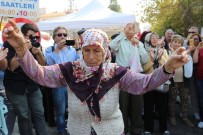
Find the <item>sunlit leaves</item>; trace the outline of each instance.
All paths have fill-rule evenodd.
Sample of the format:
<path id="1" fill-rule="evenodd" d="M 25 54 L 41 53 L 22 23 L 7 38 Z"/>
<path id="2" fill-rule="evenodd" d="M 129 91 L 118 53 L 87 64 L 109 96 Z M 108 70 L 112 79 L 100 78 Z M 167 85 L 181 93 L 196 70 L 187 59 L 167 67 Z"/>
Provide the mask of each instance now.
<path id="1" fill-rule="evenodd" d="M 110 0 L 110 4 L 109 7 L 112 11 L 121 12 L 122 12 L 121 6 L 118 4 L 117 0 Z"/>
<path id="2" fill-rule="evenodd" d="M 203 26 L 203 1 L 201 0 L 145 0 L 140 4 L 143 4 L 144 11 L 144 15 L 141 19 L 142 22 L 148 22 L 152 25 L 151 30 L 154 31 L 162 35 L 166 28 L 170 27 L 174 29 L 177 33 L 184 35 L 186 35 L 187 29 L 191 26 L 195 26 L 199 27 L 199 28 Z"/>

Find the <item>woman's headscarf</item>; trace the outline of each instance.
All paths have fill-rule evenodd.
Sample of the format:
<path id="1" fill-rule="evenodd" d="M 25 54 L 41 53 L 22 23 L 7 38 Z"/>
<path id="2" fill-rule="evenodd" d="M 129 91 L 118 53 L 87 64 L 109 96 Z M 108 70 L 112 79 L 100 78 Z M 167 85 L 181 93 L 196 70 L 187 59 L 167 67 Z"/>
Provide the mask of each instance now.
<path id="1" fill-rule="evenodd" d="M 146 35 L 149 33 L 151 33 L 151 31 L 146 31 L 142 32 L 142 33 L 139 40 L 140 40 L 140 43 L 141 41 L 144 45 Z"/>
<path id="2" fill-rule="evenodd" d="M 158 58 L 158 53 L 159 47 L 157 46 L 153 46 L 151 42 L 151 38 L 153 34 L 158 36 L 158 34 L 153 32 L 149 33 L 145 36 L 145 39 L 144 46 L 147 52 L 149 52 L 149 56 L 150 54 L 150 49 L 153 48 L 154 50 L 154 68 L 157 68 L 158 66 L 158 60 L 157 56 Z"/>
<path id="3" fill-rule="evenodd" d="M 158 34 L 153 32 L 148 33 L 145 37 L 145 40 L 144 45 L 145 49 L 149 52 L 151 48 L 156 48 L 156 46 L 153 46 L 151 42 L 151 38 L 153 34 L 158 36 Z"/>
<path id="4" fill-rule="evenodd" d="M 109 42 L 108 37 L 105 32 L 99 29 L 90 29 L 85 31 L 82 35 L 82 48 L 89 45 L 102 47 L 103 53 L 103 60 L 100 66 L 88 67 L 85 62 L 83 58 L 83 56 L 77 61 L 71 63 L 71 62 L 59 65 L 63 75 L 65 78 L 68 85 L 73 92 L 81 101 L 82 102 L 86 102 L 90 111 L 93 116 L 95 116 L 96 121 L 100 121 L 101 119 L 100 113 L 99 100 L 118 82 L 125 73 L 126 73 L 127 69 L 122 67 L 116 66 L 118 65 L 114 63 L 110 63 L 111 59 L 111 57 L 109 47 Z"/>
<path id="5" fill-rule="evenodd" d="M 82 48 L 86 46 L 93 45 L 99 46 L 103 51 L 103 61 L 101 67 L 102 65 L 105 69 L 105 73 L 103 77 L 108 80 L 111 75 L 109 74 L 111 74 L 109 69 L 111 69 L 117 65 L 115 64 L 110 64 L 111 58 L 111 54 L 109 48 L 109 42 L 108 37 L 106 34 L 106 33 L 99 29 L 88 29 L 90 30 L 86 30 L 82 35 L 82 39 L 83 43 L 82 44 Z M 89 67 L 86 65 L 84 60 L 82 56 L 79 61 L 73 62 L 73 67 L 74 71 L 73 73 L 76 78 L 77 78 L 77 82 L 83 81 L 87 79 L 92 77 L 93 73 L 93 72 L 98 70 L 99 66 Z M 79 70 L 80 72 L 77 71 Z"/>

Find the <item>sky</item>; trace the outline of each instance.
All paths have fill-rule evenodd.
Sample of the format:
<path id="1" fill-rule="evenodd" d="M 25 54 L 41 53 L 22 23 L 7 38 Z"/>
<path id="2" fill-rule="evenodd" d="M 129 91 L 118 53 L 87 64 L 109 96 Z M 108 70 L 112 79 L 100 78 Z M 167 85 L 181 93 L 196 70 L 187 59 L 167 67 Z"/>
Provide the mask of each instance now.
<path id="1" fill-rule="evenodd" d="M 52 11 L 62 11 L 68 7 L 69 5 L 69 0 L 56 0 L 49 2 L 51 1 L 45 0 L 40 0 L 39 3 L 40 8 L 46 8 Z M 137 3 L 138 3 L 142 0 L 117 0 L 122 8 L 122 11 L 125 13 L 134 13 L 137 8 Z M 92 0 L 73 0 L 77 8 L 80 9 L 90 2 Z M 110 0 L 100 0 L 102 3 L 108 7 Z M 65 4 L 66 3 L 68 4 Z"/>
<path id="2" fill-rule="evenodd" d="M 136 19 L 139 23 L 140 21 L 140 16 L 137 15 L 142 15 L 138 12 L 141 10 L 139 2 L 144 1 L 146 0 L 117 0 L 122 9 L 122 12 L 125 13 L 136 14 Z M 47 8 L 49 12 L 59 11 L 63 11 L 69 7 L 69 0 L 54 0 L 50 2 L 49 0 L 39 0 L 39 7 L 42 8 Z M 75 8 L 80 9 L 82 8 L 90 2 L 92 1 L 90 0 L 73 0 L 75 5 Z M 108 7 L 110 0 L 99 0 L 107 7 Z M 145 25 L 143 23 L 141 27 L 145 27 Z M 146 27 L 148 27 L 148 24 L 145 24 L 147 25 Z M 142 28 L 140 29 L 144 29 L 146 28 Z"/>

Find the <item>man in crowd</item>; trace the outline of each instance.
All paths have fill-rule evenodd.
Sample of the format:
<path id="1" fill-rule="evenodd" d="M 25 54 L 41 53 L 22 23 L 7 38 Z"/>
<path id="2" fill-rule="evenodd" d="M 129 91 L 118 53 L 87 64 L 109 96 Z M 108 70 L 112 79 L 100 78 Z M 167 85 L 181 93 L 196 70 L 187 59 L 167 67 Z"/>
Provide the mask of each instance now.
<path id="1" fill-rule="evenodd" d="M 110 43 L 111 50 L 115 53 L 116 57 L 116 62 L 117 64 L 122 66 L 127 67 L 136 72 L 142 72 L 143 70 L 141 66 L 142 64 L 147 63 L 148 59 L 148 55 L 143 45 L 139 40 L 135 38 L 136 30 L 136 26 L 138 29 L 138 24 L 134 23 L 128 23 L 124 29 L 124 32 L 120 33 L 117 37 L 113 39 Z M 143 127 L 142 114 L 142 96 L 140 95 L 133 95 L 129 93 L 122 91 L 121 90 L 119 99 L 120 107 L 123 116 L 125 135 L 128 131 L 129 133 L 128 119 L 130 119 L 131 123 L 131 134 L 134 135 L 140 134 L 140 130 L 141 131 Z"/>
<path id="2" fill-rule="evenodd" d="M 66 44 L 66 40 L 68 39 L 68 32 L 66 28 L 61 26 L 54 28 L 53 34 L 54 46 L 51 46 L 46 49 L 45 54 L 48 66 L 49 65 L 58 64 L 66 62 L 78 60 L 79 56 L 77 53 L 81 50 L 80 49 L 78 44 L 76 49 L 72 46 L 75 44 L 69 44 L 71 45 Z M 66 126 L 65 115 L 68 105 L 67 100 L 68 102 L 68 96 L 67 87 L 62 87 L 58 88 L 52 89 L 52 91 L 54 106 L 56 114 L 56 123 L 58 134 L 59 135 L 67 135 Z"/>
<path id="3" fill-rule="evenodd" d="M 173 29 L 169 28 L 167 30 L 166 28 L 165 35 L 165 41 L 164 39 L 165 48 L 168 52 L 170 48 L 170 46 L 171 40 L 174 34 L 174 33 Z"/>
<path id="4" fill-rule="evenodd" d="M 193 26 L 189 28 L 188 31 L 188 36 L 192 35 L 190 34 L 196 34 L 194 33 L 199 34 L 199 31 L 197 27 Z"/>

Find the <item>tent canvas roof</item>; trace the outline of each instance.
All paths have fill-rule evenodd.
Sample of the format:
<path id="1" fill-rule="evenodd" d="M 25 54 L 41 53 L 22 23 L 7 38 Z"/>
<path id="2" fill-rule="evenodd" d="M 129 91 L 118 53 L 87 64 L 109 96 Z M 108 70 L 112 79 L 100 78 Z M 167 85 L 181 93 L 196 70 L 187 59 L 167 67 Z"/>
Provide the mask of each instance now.
<path id="1" fill-rule="evenodd" d="M 106 7 L 98 0 L 93 0 L 82 9 L 74 13 L 69 14 L 61 17 L 56 18 L 38 22 L 37 24 L 40 29 L 40 30 L 44 31 L 48 30 L 52 30 L 56 27 L 60 25 L 65 27 L 68 29 L 72 29 L 91 28 L 96 28 L 113 27 L 118 26 L 116 27 L 123 26 L 129 22 L 134 22 L 135 20 L 135 15 L 131 14 L 128 14 L 120 13 L 112 11 Z"/>

